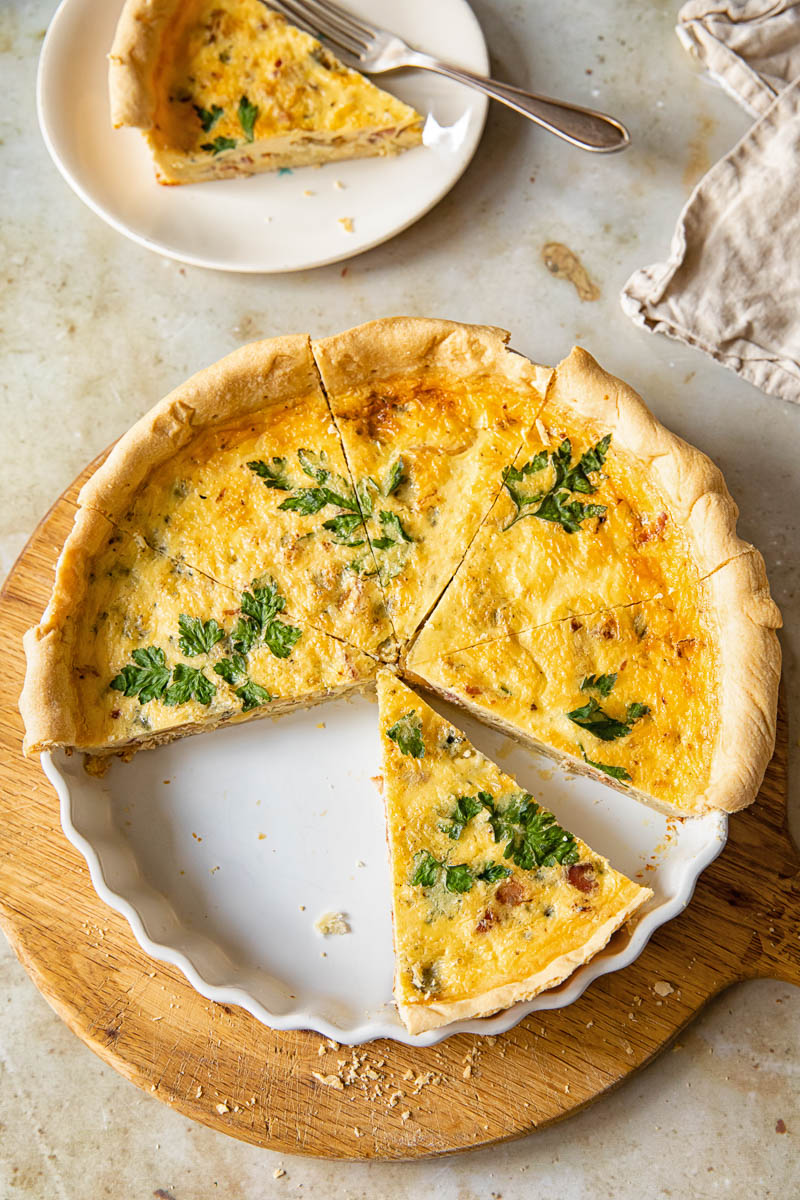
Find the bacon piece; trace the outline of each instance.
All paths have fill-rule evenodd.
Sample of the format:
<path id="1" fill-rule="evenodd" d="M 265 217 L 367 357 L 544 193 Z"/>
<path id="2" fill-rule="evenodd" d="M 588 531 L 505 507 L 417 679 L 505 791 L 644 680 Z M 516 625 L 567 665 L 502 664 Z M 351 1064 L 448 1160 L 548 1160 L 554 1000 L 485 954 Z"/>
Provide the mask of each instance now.
<path id="1" fill-rule="evenodd" d="M 497 914 L 491 909 L 487 909 L 479 921 L 475 928 L 475 933 L 483 933 L 487 931 L 498 922 L 499 918 Z"/>
<path id="2" fill-rule="evenodd" d="M 567 877 L 570 884 L 583 893 L 588 894 L 595 891 L 598 885 L 595 877 L 593 864 L 587 863 L 579 863 L 570 866 L 567 871 Z"/>
<path id="3" fill-rule="evenodd" d="M 636 539 L 638 545 L 642 545 L 652 540 L 660 537 L 664 530 L 667 520 L 667 513 L 661 512 L 653 523 L 642 528 L 639 532 Z"/>
<path id="4" fill-rule="evenodd" d="M 512 877 L 503 881 L 498 888 L 495 894 L 498 901 L 503 904 L 514 906 L 521 904 L 528 899 L 526 891 L 522 883 L 517 879 Z"/>

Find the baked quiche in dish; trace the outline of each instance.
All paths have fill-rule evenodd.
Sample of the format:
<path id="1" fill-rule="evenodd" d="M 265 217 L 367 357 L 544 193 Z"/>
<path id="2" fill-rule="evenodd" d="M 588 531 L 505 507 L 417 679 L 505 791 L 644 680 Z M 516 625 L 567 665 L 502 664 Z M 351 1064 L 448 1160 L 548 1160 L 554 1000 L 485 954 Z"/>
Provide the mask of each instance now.
<path id="1" fill-rule="evenodd" d="M 255 0 L 125 0 L 109 57 L 110 114 L 115 127 L 129 126 L 143 129 L 152 153 L 159 183 L 184 184 L 360 157 L 392 155 L 421 143 L 422 120 L 417 112 L 338 61 L 319 42 Z"/>
<path id="2" fill-rule="evenodd" d="M 377 680 L 382 760 L 382 780 L 390 854 L 396 971 L 394 992 L 400 1017 L 411 1033 L 424 1032 L 455 1020 L 488 1015 L 556 985 L 605 946 L 614 932 L 654 893 L 628 879 L 566 829 L 528 793 L 471 745 L 467 738 L 392 674 L 381 670 Z"/>
<path id="3" fill-rule="evenodd" d="M 397 944 L 397 1003 L 409 1029 L 423 1030 L 463 1016 L 489 1013 L 557 983 L 598 950 L 648 895 L 567 831 L 400 681 L 439 694 L 516 739 L 643 802 L 680 817 L 740 809 L 754 801 L 774 746 L 780 661 L 777 608 L 771 599 L 761 555 L 736 535 L 737 509 L 716 466 L 657 422 L 638 395 L 577 348 L 555 369 L 538 365 L 512 350 L 502 329 L 398 316 L 314 342 L 304 333 L 246 345 L 175 389 L 122 438 L 80 492 L 75 524 L 59 558 L 52 597 L 39 625 L 26 634 L 27 673 L 21 700 L 27 754 L 59 748 L 85 751 L 92 772 L 150 746 L 229 723 L 270 716 L 378 685 Z"/>

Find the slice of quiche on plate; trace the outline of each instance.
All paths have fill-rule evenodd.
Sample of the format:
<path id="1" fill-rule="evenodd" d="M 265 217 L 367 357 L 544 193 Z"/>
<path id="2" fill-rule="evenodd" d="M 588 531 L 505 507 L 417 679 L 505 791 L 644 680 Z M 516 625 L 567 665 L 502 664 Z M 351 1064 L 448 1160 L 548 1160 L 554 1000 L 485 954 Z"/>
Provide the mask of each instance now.
<path id="1" fill-rule="evenodd" d="M 29 754 L 58 747 L 79 749 L 96 756 L 130 752 L 224 724 L 278 713 L 337 697 L 374 682 L 375 660 L 307 624 L 288 610 L 285 597 L 272 579 L 255 580 L 239 595 L 215 583 L 201 573 L 152 549 L 147 543 L 113 527 L 99 512 L 81 508 L 58 562 L 53 593 L 40 623 L 24 635 L 28 666 L 20 706 L 26 729 L 24 749 Z"/>
<path id="2" fill-rule="evenodd" d="M 687 605 L 679 594 L 563 620 L 471 646 L 416 665 L 413 650 L 406 663 L 406 675 L 533 747 L 671 814 L 696 816 L 716 808 L 732 812 L 752 803 L 772 752 L 780 660 L 774 629 L 780 619 L 768 590 L 760 555 L 741 555 L 715 572 L 699 589 L 703 605 Z"/>
<path id="3" fill-rule="evenodd" d="M 499 490 L 503 465 L 512 461 L 543 404 L 551 369 L 534 363 L 507 347 L 509 334 L 496 328 L 427 319 L 399 317 L 375 321 L 313 343 L 313 351 L 342 441 L 350 470 L 357 484 L 379 578 L 397 638 L 402 644 L 415 633 L 454 573 Z"/>
<path id="4" fill-rule="evenodd" d="M 119 442 L 81 491 L 78 502 L 101 512 L 113 523 L 174 559 L 199 570 L 239 594 L 262 575 L 274 579 L 289 608 L 304 622 L 377 656 L 392 659 L 395 648 L 356 493 L 351 481 L 306 335 L 269 339 L 242 347 L 181 385 L 146 414 Z"/>
<path id="5" fill-rule="evenodd" d="M 556 368 L 543 406 L 516 457 L 503 466 L 499 495 L 470 548 L 461 567 L 422 632 L 414 652 L 418 662 L 510 632 L 519 632 L 552 621 L 677 593 L 692 605 L 701 580 L 726 562 L 753 549 L 736 536 L 737 511 L 718 468 L 704 455 L 664 428 L 629 386 L 604 371 L 586 351 L 577 348 Z"/>
<path id="6" fill-rule="evenodd" d="M 390 850 L 396 966 L 395 997 L 401 1020 L 415 1034 L 461 1019 L 488 1015 L 560 983 L 602 949 L 613 935 L 653 894 L 630 880 L 566 829 L 528 793 L 471 745 L 466 737 L 388 671 L 380 671 L 378 679 L 383 788 Z"/>
<path id="7" fill-rule="evenodd" d="M 412 108 L 345 66 L 314 39 L 256 0 L 125 0 L 109 58 L 109 88 L 113 126 L 133 126 L 145 131 L 161 184 L 185 184 L 359 157 L 395 154 L 421 143 L 422 118 Z"/>

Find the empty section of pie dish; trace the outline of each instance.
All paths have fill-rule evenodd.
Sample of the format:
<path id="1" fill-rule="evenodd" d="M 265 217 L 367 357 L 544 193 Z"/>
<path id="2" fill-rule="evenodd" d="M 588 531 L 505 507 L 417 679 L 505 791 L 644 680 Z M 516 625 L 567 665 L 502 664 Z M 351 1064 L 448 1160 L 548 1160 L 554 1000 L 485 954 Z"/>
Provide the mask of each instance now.
<path id="1" fill-rule="evenodd" d="M 177 966 L 200 993 L 213 1001 L 240 1005 L 265 1024 L 278 1029 L 310 1029 L 349 1045 L 384 1036 L 414 1045 L 430 1045 L 460 1031 L 496 1034 L 512 1027 L 530 1012 L 563 1007 L 577 999 L 595 978 L 633 962 L 653 932 L 687 905 L 699 875 L 724 846 L 728 818 L 721 812 L 689 821 L 673 821 L 589 779 L 568 774 L 446 704 L 432 702 L 478 746 L 615 865 L 656 893 L 634 924 L 559 987 L 500 1014 L 413 1035 L 404 1030 L 392 1001 L 393 966 L 389 876 L 382 801 L 372 778 L 380 766 L 375 702 L 360 696 L 264 723 L 245 724 L 163 746 L 112 768 L 102 780 L 86 775 L 79 755 L 43 754 L 43 767 L 60 796 L 63 830 L 85 857 L 99 897 L 126 918 L 140 946 L 154 958 Z M 352 932 L 324 938 L 313 929 L 317 917 L 329 910 L 343 912 Z"/>

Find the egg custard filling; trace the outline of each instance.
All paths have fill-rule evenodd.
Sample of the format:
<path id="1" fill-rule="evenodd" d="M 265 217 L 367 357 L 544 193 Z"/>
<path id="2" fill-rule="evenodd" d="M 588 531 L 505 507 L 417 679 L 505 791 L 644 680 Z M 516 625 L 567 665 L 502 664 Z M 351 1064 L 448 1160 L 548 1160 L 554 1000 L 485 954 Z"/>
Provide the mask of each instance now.
<path id="1" fill-rule="evenodd" d="M 382 780 L 390 853 L 396 966 L 395 999 L 403 1022 L 413 1034 L 459 1019 L 487 1015 L 559 983 L 606 944 L 611 936 L 652 894 L 612 868 L 608 861 L 570 833 L 524 789 L 472 746 L 467 738 L 392 674 L 382 671 L 377 678 L 382 759 Z"/>
<path id="2" fill-rule="evenodd" d="M 110 54 L 109 79 L 112 120 L 115 127 L 132 126 L 145 130 L 160 183 L 182 184 L 316 164 L 356 157 L 390 155 L 420 144 L 422 120 L 413 109 L 348 68 L 310 36 L 255 0 L 126 0 Z"/>

